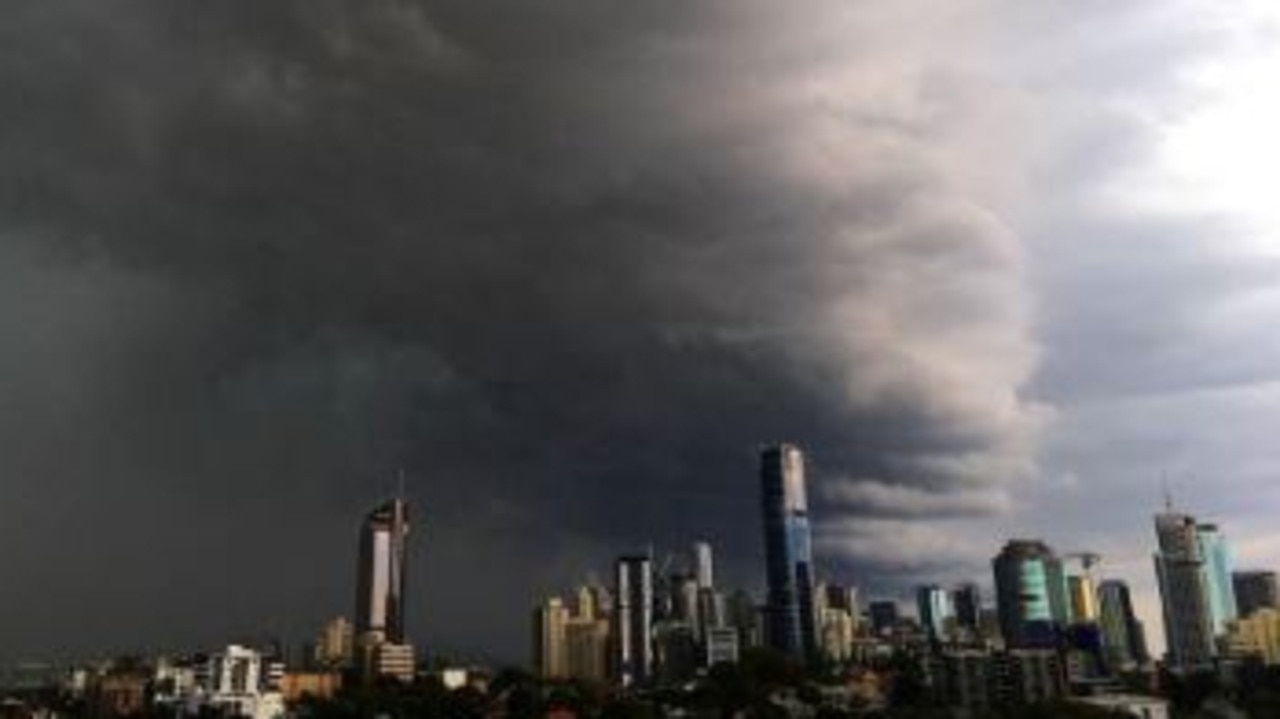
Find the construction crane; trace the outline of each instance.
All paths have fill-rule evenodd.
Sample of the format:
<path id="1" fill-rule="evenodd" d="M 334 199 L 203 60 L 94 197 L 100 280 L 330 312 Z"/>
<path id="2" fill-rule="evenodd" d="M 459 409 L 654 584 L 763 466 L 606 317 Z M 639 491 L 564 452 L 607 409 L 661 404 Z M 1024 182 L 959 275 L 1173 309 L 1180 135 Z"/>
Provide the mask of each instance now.
<path id="1" fill-rule="evenodd" d="M 1064 559 L 1074 559 L 1079 561 L 1082 568 L 1086 575 L 1091 575 L 1092 568 L 1101 563 L 1102 559 L 1101 555 L 1095 552 L 1087 551 L 1081 551 L 1064 554 Z"/>

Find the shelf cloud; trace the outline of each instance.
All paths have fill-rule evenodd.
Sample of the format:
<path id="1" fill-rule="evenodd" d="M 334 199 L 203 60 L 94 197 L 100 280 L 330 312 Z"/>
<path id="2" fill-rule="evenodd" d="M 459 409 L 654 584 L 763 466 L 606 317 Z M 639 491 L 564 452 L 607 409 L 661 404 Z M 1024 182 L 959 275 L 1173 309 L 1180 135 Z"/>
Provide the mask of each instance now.
<path id="1" fill-rule="evenodd" d="M 1091 307 L 1072 232 L 1100 213 L 1066 211 L 1116 159 L 1142 155 L 1147 135 L 1107 105 L 1127 82 L 1161 100 L 1180 96 L 1159 62 L 1205 52 L 1215 35 L 1142 33 L 1154 5 L 1010 8 L 989 2 L 848 3 L 819 0 L 784 7 L 764 0 L 490 2 L 407 0 L 208 1 L 181 7 L 168 0 L 13 0 L 0 13 L 0 80 L 5 92 L 0 148 L 0 458 L 3 550 L 21 581 L 0 607 L 22 626 L 41 612 L 74 613 L 90 591 L 100 611 L 73 622 L 85 646 L 213 640 L 221 632 L 302 632 L 349 605 L 356 521 L 403 470 L 415 508 L 414 631 L 443 649 L 520 655 L 526 603 L 627 550 L 710 538 L 731 577 L 748 586 L 759 580 L 755 453 L 760 443 L 790 439 L 806 446 L 824 562 L 843 577 L 883 569 L 886 547 L 855 527 L 899 527 L 892 563 L 926 568 L 951 546 L 918 520 L 1008 517 L 1035 488 L 1045 441 L 1095 354 L 1098 334 L 1060 307 L 1078 295 Z M 1031 41 L 1059 23 L 1086 29 L 1114 15 L 1121 46 L 1101 46 L 1088 34 Z M 221 616 L 202 625 L 189 610 L 233 580 L 243 588 Z M 47 638 L 15 627 L 18 649 Z M 1062 346 L 1081 332 L 1088 347 Z"/>

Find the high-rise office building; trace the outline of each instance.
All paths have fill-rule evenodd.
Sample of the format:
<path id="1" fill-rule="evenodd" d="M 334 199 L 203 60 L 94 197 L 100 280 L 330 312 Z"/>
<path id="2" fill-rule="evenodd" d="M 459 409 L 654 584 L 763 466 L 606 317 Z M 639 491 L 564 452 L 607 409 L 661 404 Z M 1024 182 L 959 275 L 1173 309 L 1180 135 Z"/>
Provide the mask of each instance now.
<path id="1" fill-rule="evenodd" d="M 646 683 L 652 677 L 653 665 L 653 628 L 654 582 L 652 563 L 648 556 L 626 556 L 618 559 L 616 565 L 614 601 L 614 623 L 613 630 L 615 653 L 615 665 L 618 678 L 623 686 Z"/>
<path id="2" fill-rule="evenodd" d="M 567 628 L 570 618 L 570 613 L 568 608 L 559 597 L 551 597 L 536 608 L 533 614 L 533 665 L 538 676 L 549 679 L 565 678 L 569 676 L 569 669 L 567 639 Z"/>
<path id="3" fill-rule="evenodd" d="M 870 601 L 868 612 L 873 631 L 877 636 L 883 636 L 891 633 L 896 630 L 900 622 L 899 610 L 897 602 L 888 600 Z"/>
<path id="4" fill-rule="evenodd" d="M 1211 620 L 1215 636 L 1222 636 L 1226 634 L 1230 622 L 1237 618 L 1237 605 L 1232 581 L 1233 561 L 1229 544 L 1216 524 L 1198 524 L 1197 529 L 1197 536 L 1204 565 Z"/>
<path id="5" fill-rule="evenodd" d="M 1141 624 L 1136 618 L 1128 585 L 1121 580 L 1104 580 L 1098 586 L 1099 623 L 1102 634 L 1104 654 L 1111 670 L 1121 669 L 1147 660 L 1146 642 Z"/>
<path id="6" fill-rule="evenodd" d="M 827 608 L 843 610 L 849 612 L 856 622 L 860 609 L 857 588 L 838 584 L 823 584 L 822 587 L 825 598 L 825 604 Z"/>
<path id="7" fill-rule="evenodd" d="M 376 508 L 366 516 L 361 526 L 357 572 L 355 632 L 360 672 L 366 681 L 372 681 L 375 677 L 388 676 L 404 681 L 412 680 L 414 670 L 414 650 L 406 640 L 405 621 L 405 593 L 409 526 L 407 502 L 400 496 Z"/>
<path id="8" fill-rule="evenodd" d="M 804 456 L 794 445 L 782 444 L 764 449 L 761 456 L 762 503 L 768 591 L 766 639 L 773 648 L 797 658 L 815 656 L 818 628 L 814 612 L 814 573 L 804 471 Z"/>
<path id="9" fill-rule="evenodd" d="M 737 631 L 739 638 L 739 648 L 744 649 L 759 647 L 763 644 L 760 607 L 750 593 L 740 589 L 734 591 L 727 597 L 725 603 L 725 623 Z"/>
<path id="10" fill-rule="evenodd" d="M 672 610 L 671 615 L 663 619 L 671 619 L 684 623 L 696 634 L 700 634 L 700 618 L 699 587 L 695 577 L 678 575 L 670 578 L 667 584 L 672 600 Z"/>
<path id="11" fill-rule="evenodd" d="M 344 617 L 337 617 L 327 622 L 315 643 L 313 661 L 319 667 L 327 669 L 342 668 L 350 665 L 354 657 L 354 636 L 352 624 Z"/>
<path id="12" fill-rule="evenodd" d="M 1000 627 L 1006 646 L 1010 648 L 1045 648 L 1054 646 L 1068 618 L 1067 585 L 1061 561 L 1046 544 L 1038 540 L 1012 540 L 1006 544 L 999 555 L 993 559 L 993 567 Z"/>
<path id="13" fill-rule="evenodd" d="M 1096 592 L 1092 579 L 1086 575 L 1069 575 L 1068 580 L 1068 590 L 1070 609 L 1070 621 L 1074 623 L 1095 623 L 1098 619 L 1098 612 Z"/>
<path id="14" fill-rule="evenodd" d="M 952 604 L 955 611 L 956 623 L 960 627 L 974 633 L 979 631 L 981 623 L 981 595 L 979 587 L 972 583 L 965 583 L 956 587 L 952 594 Z"/>
<path id="15" fill-rule="evenodd" d="M 1155 517 L 1155 525 L 1159 548 L 1154 560 L 1161 599 L 1170 667 L 1184 669 L 1205 666 L 1211 663 L 1216 653 L 1210 594 L 1199 528 L 1193 517 L 1168 509 Z"/>
<path id="16" fill-rule="evenodd" d="M 549 679 L 571 678 L 592 681 L 604 681 L 608 678 L 609 655 L 609 623 L 601 608 L 601 588 L 589 585 L 578 587 L 576 612 L 571 612 L 569 607 L 558 597 L 549 597 L 533 611 L 532 655 L 534 671 L 538 676 Z"/>
<path id="17" fill-rule="evenodd" d="M 1232 578 L 1237 605 L 1238 616 L 1244 618 L 1260 609 L 1267 608 L 1278 609 L 1277 574 L 1272 571 L 1241 571 L 1233 573 Z"/>
<path id="18" fill-rule="evenodd" d="M 819 613 L 820 629 L 820 650 L 823 657 L 829 661 L 844 662 L 852 658 L 856 629 L 855 621 L 847 609 L 826 607 Z"/>
<path id="19" fill-rule="evenodd" d="M 566 668 L 568 677 L 594 682 L 604 682 L 608 677 L 609 624 L 607 620 L 586 618 L 578 615 L 570 618 L 565 626 Z"/>
<path id="20" fill-rule="evenodd" d="M 577 591 L 577 608 L 578 616 L 583 618 L 606 619 L 613 613 L 613 601 L 609 590 L 605 587 L 592 581 L 579 587 Z"/>
<path id="21" fill-rule="evenodd" d="M 934 641 L 940 641 L 948 637 L 949 630 L 949 624 L 954 618 L 954 611 L 951 601 L 950 593 L 938 585 L 928 585 L 917 588 L 917 602 L 918 614 L 921 625 L 930 639 Z"/>
<path id="22" fill-rule="evenodd" d="M 697 624 L 704 640 L 709 629 L 722 628 L 728 625 L 728 612 L 726 598 L 723 594 L 712 589 L 698 589 L 698 601 Z"/>
<path id="23" fill-rule="evenodd" d="M 698 588 L 704 590 L 714 588 L 713 565 L 713 554 L 711 545 L 706 542 L 695 542 L 693 548 L 694 572 Z"/>
<path id="24" fill-rule="evenodd" d="M 365 642 L 372 638 L 378 642 L 404 643 L 405 639 L 405 576 L 409 527 L 407 502 L 401 498 L 396 498 L 374 509 L 365 519 L 361 527 L 357 574 L 356 633 Z"/>

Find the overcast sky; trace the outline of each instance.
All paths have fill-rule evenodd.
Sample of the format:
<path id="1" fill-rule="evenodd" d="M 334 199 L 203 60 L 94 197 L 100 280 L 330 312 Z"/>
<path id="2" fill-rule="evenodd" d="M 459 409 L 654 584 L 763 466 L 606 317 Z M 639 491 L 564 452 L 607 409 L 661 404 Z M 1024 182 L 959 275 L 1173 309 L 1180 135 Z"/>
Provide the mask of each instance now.
<path id="1" fill-rule="evenodd" d="M 1009 536 L 1040 536 L 1061 550 L 1100 550 L 1105 574 L 1133 582 L 1150 631 L 1159 634 L 1150 555 L 1162 475 L 1185 509 L 1221 523 L 1245 565 L 1280 568 L 1280 538 L 1269 532 L 1280 497 L 1280 452 L 1271 435 L 1280 413 L 1280 133 L 1280 13 L 1261 0 L 803 0 L 550 0 L 279 0 L 7 0 L 0 9 L 0 636 L 4 659 L 211 645 L 238 637 L 306 638 L 329 616 L 352 612 L 356 525 L 403 469 L 415 512 L 410 629 L 427 649 L 523 660 L 530 604 L 637 549 L 713 542 L 726 583 L 762 585 L 755 453 L 762 442 L 790 439 L 806 447 L 824 574 L 888 597 L 923 579 L 990 581 L 989 559 Z"/>

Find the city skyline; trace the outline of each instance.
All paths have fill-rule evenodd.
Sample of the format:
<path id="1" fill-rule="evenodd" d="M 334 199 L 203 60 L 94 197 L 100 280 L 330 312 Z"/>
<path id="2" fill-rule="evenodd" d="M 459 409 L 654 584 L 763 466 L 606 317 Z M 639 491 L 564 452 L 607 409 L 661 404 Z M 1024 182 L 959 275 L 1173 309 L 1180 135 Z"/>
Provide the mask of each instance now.
<path id="1" fill-rule="evenodd" d="M 916 585 L 987 581 L 991 557 L 1008 538 L 1039 537 L 1065 555 L 1097 552 L 1105 575 L 1125 578 L 1154 648 L 1163 647 L 1151 520 L 1166 476 L 1181 509 L 1226 531 L 1241 570 L 1280 567 L 1273 429 L 1279 421 L 1280 221 L 1273 209 L 1278 14 L 1257 0 L 1017 5 L 991 0 L 808 0 L 799 7 L 761 0 L 476 2 L 461 0 L 210 1 L 179 14 L 164 0 L 13 0 L 0 9 L 0 75 L 9 89 L 0 119 L 0 448 L 0 660 L 134 648 L 215 645 L 227 635 L 308 636 L 329 617 L 351 611 L 352 530 L 401 467 L 415 518 L 407 635 L 449 652 L 524 659 L 531 601 L 628 552 L 704 539 L 716 548 L 715 583 L 760 589 L 759 445 L 792 439 L 806 451 L 814 560 L 871 597 L 912 598 Z"/>

